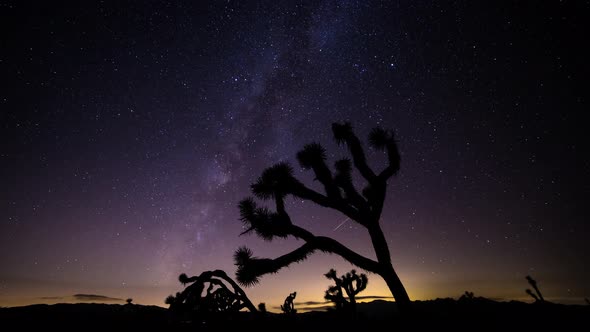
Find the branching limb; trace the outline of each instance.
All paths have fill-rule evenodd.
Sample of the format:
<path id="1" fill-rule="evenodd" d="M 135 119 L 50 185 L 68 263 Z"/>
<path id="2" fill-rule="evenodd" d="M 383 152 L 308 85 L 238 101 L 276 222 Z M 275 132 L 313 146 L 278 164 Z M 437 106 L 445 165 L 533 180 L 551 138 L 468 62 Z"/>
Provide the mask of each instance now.
<path id="1" fill-rule="evenodd" d="M 378 263 L 353 251 L 332 238 L 321 236 L 315 236 L 310 232 L 298 226 L 291 226 L 291 234 L 296 237 L 302 239 L 307 242 L 300 247 L 291 252 L 273 259 L 253 257 L 252 251 L 245 247 L 239 248 L 234 255 L 234 261 L 238 268 L 236 275 L 237 281 L 243 285 L 249 286 L 258 283 L 260 277 L 266 274 L 278 272 L 281 268 L 286 267 L 293 263 L 299 262 L 306 259 L 309 255 L 318 250 L 339 255 L 353 264 L 358 266 L 363 269 L 378 274 L 381 270 Z"/>
<path id="2" fill-rule="evenodd" d="M 245 247 L 239 248 L 234 255 L 234 261 L 238 268 L 236 274 L 236 278 L 240 284 L 247 286 L 251 286 L 258 283 L 260 277 L 266 274 L 278 272 L 281 268 L 289 266 L 289 265 L 306 259 L 308 255 L 314 252 L 315 250 L 311 244 L 307 243 L 302 246 L 289 253 L 274 259 L 272 259 L 253 257 L 253 254 L 251 250 Z"/>
<path id="3" fill-rule="evenodd" d="M 333 179 L 332 174 L 326 163 L 325 149 L 319 143 L 312 143 L 304 146 L 303 150 L 297 153 L 297 158 L 301 166 L 305 169 L 312 169 L 316 175 L 316 179 L 323 184 L 327 195 L 330 199 L 337 200 L 341 199 L 341 194 Z"/>
<path id="4" fill-rule="evenodd" d="M 385 181 L 395 174 L 399 171 L 401 158 L 399 152 L 395 138 L 394 132 L 390 130 L 385 130 L 381 128 L 374 128 L 369 135 L 369 141 L 372 147 L 380 151 L 386 150 L 388 155 L 388 165 L 378 176 L 379 180 Z"/>
<path id="5" fill-rule="evenodd" d="M 361 174 L 369 183 L 373 183 L 377 178 L 373 170 L 368 166 L 365 154 L 360 141 L 353 131 L 351 124 L 347 122 L 343 124 L 335 123 L 332 126 L 334 137 L 338 143 L 345 143 L 347 146 L 353 158 L 354 164 Z"/>
<path id="6" fill-rule="evenodd" d="M 352 177 L 351 173 L 352 167 L 350 159 L 342 159 L 335 162 L 336 174 L 334 180 L 337 185 L 343 190 L 345 195 L 345 199 L 362 214 L 366 213 L 369 207 L 366 201 L 358 192 L 354 186 L 352 182 Z"/>

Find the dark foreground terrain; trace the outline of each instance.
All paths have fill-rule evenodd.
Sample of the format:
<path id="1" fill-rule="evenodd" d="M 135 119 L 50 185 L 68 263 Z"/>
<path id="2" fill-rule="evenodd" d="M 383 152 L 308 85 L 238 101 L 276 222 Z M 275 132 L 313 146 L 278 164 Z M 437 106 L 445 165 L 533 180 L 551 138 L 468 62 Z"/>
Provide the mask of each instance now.
<path id="1" fill-rule="evenodd" d="M 414 302 L 414 313 L 410 318 L 391 313 L 396 311 L 395 303 L 382 301 L 359 304 L 358 315 L 344 315 L 333 312 L 310 312 L 293 315 L 271 314 L 253 314 L 245 312 L 230 316 L 210 317 L 207 321 L 189 322 L 174 316 L 166 309 L 155 306 L 102 304 L 74 304 L 34 305 L 22 307 L 0 308 L 0 320 L 3 330 L 31 330 L 35 331 L 52 330 L 128 330 L 133 331 L 148 330 L 171 331 L 290 331 L 308 332 L 321 330 L 328 331 L 393 331 L 397 330 L 462 331 L 529 331 L 554 329 L 558 331 L 585 331 L 590 325 L 590 306 L 550 304 L 528 304 L 520 302 L 498 302 L 481 298 L 475 298 L 468 301 L 458 301 L 451 299 L 442 299 Z"/>

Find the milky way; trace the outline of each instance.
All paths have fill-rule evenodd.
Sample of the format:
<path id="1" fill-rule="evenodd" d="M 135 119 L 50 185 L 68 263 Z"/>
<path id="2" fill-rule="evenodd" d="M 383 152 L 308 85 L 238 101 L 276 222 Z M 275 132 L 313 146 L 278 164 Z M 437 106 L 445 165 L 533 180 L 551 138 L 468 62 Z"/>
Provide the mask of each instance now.
<path id="1" fill-rule="evenodd" d="M 347 153 L 330 135 L 331 122 L 350 121 L 359 136 L 365 139 L 373 126 L 395 129 L 402 156 L 402 171 L 391 182 L 382 221 L 396 268 L 412 299 L 458 296 L 467 290 L 486 296 L 505 299 L 526 299 L 526 274 L 538 279 L 547 299 L 579 303 L 590 294 L 587 265 L 588 229 L 582 209 L 590 191 L 588 149 L 581 116 L 588 108 L 586 80 L 589 54 L 578 44 L 586 39 L 588 3 L 544 4 L 487 4 L 423 2 L 303 1 L 135 2 L 121 4 L 80 4 L 73 7 L 30 7 L 16 2 L 1 5 L 3 28 L 0 57 L 2 138 L 0 157 L 0 306 L 33 303 L 80 294 L 97 294 L 117 298 L 133 297 L 136 302 L 163 305 L 164 297 L 181 289 L 176 276 L 220 268 L 234 275 L 233 253 L 241 244 L 251 247 L 257 256 L 274 257 L 299 246 L 291 239 L 267 243 L 253 236 L 243 236 L 237 205 L 264 168 L 282 160 L 293 164 L 300 179 L 317 188 L 312 175 L 299 169 L 294 156 L 303 145 L 314 140 L 326 146 L 331 163 Z M 353 267 L 337 256 L 317 254 L 309 260 L 262 279 L 260 284 L 247 290 L 254 301 L 276 306 L 292 291 L 298 291 L 298 300 L 321 300 L 329 282 L 322 275 L 333 267 L 344 273 Z M 293 199 L 287 206 L 294 222 L 318 234 L 330 235 L 366 256 L 373 257 L 368 235 L 342 215 Z M 365 295 L 390 296 L 382 280 L 372 275 Z M 386 157 L 367 148 L 369 159 L 376 168 L 383 167 Z"/>

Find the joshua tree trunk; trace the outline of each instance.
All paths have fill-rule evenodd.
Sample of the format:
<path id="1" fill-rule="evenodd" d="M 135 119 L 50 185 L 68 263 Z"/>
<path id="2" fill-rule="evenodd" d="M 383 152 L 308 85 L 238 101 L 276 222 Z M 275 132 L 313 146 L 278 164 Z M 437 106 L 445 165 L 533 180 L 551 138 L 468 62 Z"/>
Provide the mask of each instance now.
<path id="1" fill-rule="evenodd" d="M 382 270 L 379 273 L 385 281 L 401 312 L 406 312 L 410 310 L 411 302 L 406 290 L 394 269 L 392 265 L 388 245 L 378 220 L 368 227 L 368 228 L 377 259 Z"/>
<path id="2" fill-rule="evenodd" d="M 392 294 L 395 299 L 399 311 L 408 314 L 411 310 L 411 302 L 409 297 L 401 281 L 392 266 L 388 267 L 381 275 L 385 281 Z"/>

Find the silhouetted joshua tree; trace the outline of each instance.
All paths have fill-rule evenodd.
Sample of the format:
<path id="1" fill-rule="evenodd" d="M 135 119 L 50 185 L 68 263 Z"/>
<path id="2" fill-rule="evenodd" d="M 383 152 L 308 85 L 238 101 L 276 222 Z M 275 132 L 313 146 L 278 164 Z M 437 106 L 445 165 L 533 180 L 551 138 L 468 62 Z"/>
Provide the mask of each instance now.
<path id="1" fill-rule="evenodd" d="M 274 259 L 255 258 L 249 248 L 242 247 L 237 250 L 234 257 L 238 270 L 236 274 L 238 281 L 244 285 L 251 285 L 259 282 L 259 277 L 268 273 L 275 273 L 292 263 L 301 261 L 317 250 L 338 255 L 362 269 L 379 275 L 385 280 L 401 311 L 408 312 L 411 304 L 408 294 L 393 267 L 387 242 L 380 225 L 380 220 L 386 195 L 387 181 L 398 172 L 400 165 L 400 157 L 393 131 L 374 128 L 369 135 L 369 143 L 375 149 L 387 152 L 388 164 L 381 172 L 375 172 L 367 163 L 363 147 L 349 123 L 334 123 L 331 128 L 336 141 L 347 146 L 352 158 L 335 161 L 335 173 L 328 168 L 325 149 L 318 143 L 307 144 L 296 156 L 303 169 L 313 169 L 316 179 L 323 185 L 325 195 L 306 186 L 294 177 L 292 167 L 286 163 L 279 163 L 266 169 L 251 187 L 254 196 L 264 200 L 274 200 L 276 211 L 272 211 L 257 204 L 253 198 L 246 198 L 239 203 L 241 218 L 247 229 L 241 234 L 253 232 L 268 242 L 276 237 L 283 238 L 290 236 L 303 240 L 305 244 L 291 252 Z M 357 223 L 368 231 L 376 256 L 376 260 L 365 257 L 353 251 L 334 239 L 317 235 L 293 223 L 285 208 L 285 198 L 289 195 L 312 202 L 321 206 L 339 211 L 347 218 Z M 355 187 L 352 180 L 352 164 L 358 170 L 367 183 L 361 194 Z"/>
<path id="2" fill-rule="evenodd" d="M 184 273 L 183 273 L 179 275 L 178 279 L 180 283 L 184 286 L 186 286 L 189 282 L 189 277 Z"/>
<path id="3" fill-rule="evenodd" d="M 536 301 L 534 302 L 538 302 L 539 300 L 539 299 L 531 290 L 527 288 L 527 289 L 524 291 Z"/>
<path id="4" fill-rule="evenodd" d="M 284 304 L 280 306 L 281 310 L 286 314 L 295 314 L 297 310 L 294 308 L 294 304 L 293 302 L 295 298 L 297 293 L 295 292 L 294 292 L 289 294 L 284 301 Z"/>
<path id="5" fill-rule="evenodd" d="M 133 299 L 131 298 L 127 298 L 126 301 L 127 304 L 130 305 L 132 304 Z"/>
<path id="6" fill-rule="evenodd" d="M 246 308 L 252 312 L 257 312 L 256 308 L 248 298 L 243 290 L 222 270 L 216 270 L 214 271 L 205 271 L 198 276 L 190 277 L 183 273 L 179 277 L 179 281 L 184 284 L 190 284 L 181 292 L 176 293 L 176 296 L 171 295 L 166 298 L 165 303 L 169 305 L 171 310 L 182 315 L 186 315 L 192 318 L 200 317 L 205 318 L 209 315 L 219 313 L 237 312 L 244 308 Z M 226 284 L 232 287 L 231 291 Z"/>
<path id="7" fill-rule="evenodd" d="M 325 274 L 325 277 L 334 281 L 335 285 L 330 287 L 326 290 L 324 298 L 329 301 L 333 301 L 337 310 L 349 310 L 356 313 L 356 295 L 365 289 L 368 282 L 368 277 L 364 274 L 357 275 L 354 269 L 338 278 L 337 273 L 334 269 L 330 269 L 330 271 Z M 348 299 L 344 296 L 345 292 Z"/>
<path id="8" fill-rule="evenodd" d="M 465 291 L 465 292 L 459 299 L 459 301 L 466 302 L 472 301 L 474 298 L 474 294 L 473 292 Z"/>
<path id="9" fill-rule="evenodd" d="M 545 301 L 540 291 L 537 286 L 537 282 L 532 277 L 527 275 L 526 279 L 531 286 L 535 290 L 536 294 L 536 296 L 530 289 L 526 289 L 526 293 L 532 297 L 534 298 L 535 302 L 545 302 Z"/>
<path id="10" fill-rule="evenodd" d="M 175 309 L 172 307 L 176 307 L 176 303 L 177 303 L 176 299 L 181 297 L 181 293 L 177 291 L 176 295 L 170 295 L 164 300 L 165 304 L 168 304 L 171 309 Z"/>

